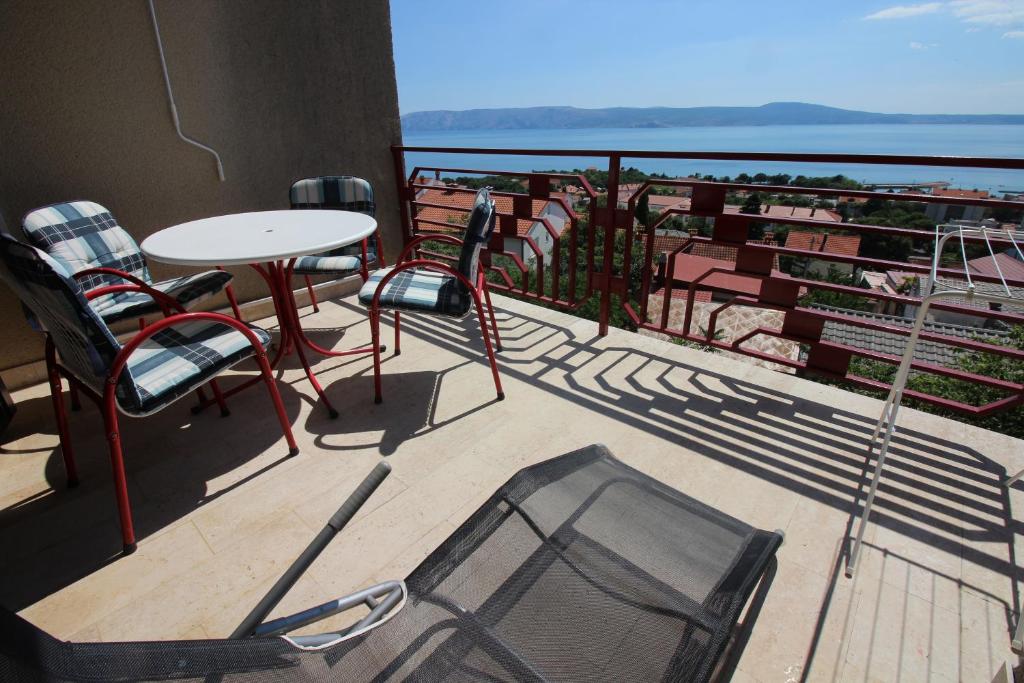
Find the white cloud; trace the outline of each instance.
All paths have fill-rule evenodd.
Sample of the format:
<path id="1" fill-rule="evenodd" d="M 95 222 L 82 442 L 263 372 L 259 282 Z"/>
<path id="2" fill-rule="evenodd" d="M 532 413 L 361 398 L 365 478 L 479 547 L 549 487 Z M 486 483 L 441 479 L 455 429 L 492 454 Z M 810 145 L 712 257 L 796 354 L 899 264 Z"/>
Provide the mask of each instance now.
<path id="1" fill-rule="evenodd" d="M 1015 30 L 1004 33 L 1002 37 L 1012 39 L 1024 39 L 1024 30 Z"/>
<path id="2" fill-rule="evenodd" d="M 983 27 L 994 27 L 1013 28 L 1003 37 L 1014 37 L 1018 27 L 1024 25 L 1024 0 L 949 0 L 945 2 L 933 2 L 910 5 L 897 5 L 886 8 L 864 17 L 868 20 L 879 20 L 902 19 L 929 14 L 941 13 L 949 15 L 968 25 L 967 32 L 978 32 Z"/>
<path id="3" fill-rule="evenodd" d="M 927 50 L 927 49 L 939 47 L 939 43 L 933 43 L 927 44 L 916 41 L 909 42 L 909 48 L 916 50 Z"/>
<path id="4" fill-rule="evenodd" d="M 942 3 L 938 2 L 932 2 L 914 5 L 897 5 L 878 11 L 863 18 L 871 20 L 900 19 L 938 12 L 942 9 Z"/>
<path id="5" fill-rule="evenodd" d="M 954 0 L 948 3 L 949 8 L 955 16 L 968 23 L 996 26 L 1003 26 L 1024 23 L 1024 0 Z"/>

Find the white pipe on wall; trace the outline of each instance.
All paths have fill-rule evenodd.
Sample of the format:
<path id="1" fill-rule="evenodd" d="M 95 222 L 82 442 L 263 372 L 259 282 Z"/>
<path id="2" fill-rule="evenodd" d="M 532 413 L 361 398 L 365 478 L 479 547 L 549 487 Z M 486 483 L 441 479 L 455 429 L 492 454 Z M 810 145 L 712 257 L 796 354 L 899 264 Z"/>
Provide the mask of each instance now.
<path id="1" fill-rule="evenodd" d="M 182 131 L 178 112 L 176 106 L 168 70 L 156 13 L 154 0 L 148 0 L 149 7 L 155 33 L 159 56 L 173 122 L 178 136 L 182 140 L 211 154 L 215 158 L 218 174 L 221 181 L 225 181 L 225 174 L 221 158 L 218 152 L 212 148 L 186 135 Z"/>

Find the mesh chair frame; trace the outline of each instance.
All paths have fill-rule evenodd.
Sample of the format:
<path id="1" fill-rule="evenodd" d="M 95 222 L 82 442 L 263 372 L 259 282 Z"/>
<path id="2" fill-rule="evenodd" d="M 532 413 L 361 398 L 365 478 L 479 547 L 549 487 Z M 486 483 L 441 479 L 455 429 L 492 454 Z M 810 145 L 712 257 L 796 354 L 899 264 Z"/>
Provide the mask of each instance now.
<path id="1" fill-rule="evenodd" d="M 264 620 L 388 475 L 390 465 L 380 462 L 228 639 L 139 643 L 62 643 L 0 607 L 0 677 L 12 680 L 313 680 L 490 680 L 494 681 L 607 680 L 725 681 L 730 680 L 773 581 L 782 534 L 758 530 L 706 506 L 619 462 L 603 446 L 595 445 L 520 470 L 402 581 L 388 581 L 273 621 Z M 369 612 L 350 626 L 317 635 L 283 635 L 328 617 L 363 605 Z M 525 536 L 509 535 L 511 528 L 521 529 Z"/>

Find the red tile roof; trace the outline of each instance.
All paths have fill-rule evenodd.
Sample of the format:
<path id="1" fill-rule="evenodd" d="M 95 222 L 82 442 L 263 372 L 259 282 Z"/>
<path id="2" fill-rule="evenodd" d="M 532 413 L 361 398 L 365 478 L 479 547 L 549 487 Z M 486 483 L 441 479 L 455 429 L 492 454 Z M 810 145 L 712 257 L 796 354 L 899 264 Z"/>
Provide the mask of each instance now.
<path id="1" fill-rule="evenodd" d="M 736 247 L 723 244 L 698 241 L 694 243 L 687 253 L 697 256 L 725 261 L 731 263 L 735 263 L 737 251 Z M 656 234 L 654 240 L 654 258 L 656 262 L 660 254 L 671 254 L 685 243 L 688 238 L 674 235 Z M 774 240 L 751 240 L 747 243 L 754 245 L 760 244 L 771 245 L 776 245 Z M 777 254 L 774 258 L 773 268 L 778 269 L 779 265 Z"/>
<path id="2" fill-rule="evenodd" d="M 735 264 L 729 261 L 690 254 L 679 254 L 673 272 L 673 280 L 679 283 L 688 283 L 701 278 L 698 288 L 717 290 L 758 296 L 763 282 L 759 277 L 727 272 L 717 272 L 706 277 L 702 277 L 712 269 L 731 271 L 735 270 Z M 788 275 L 778 270 L 772 270 L 771 278 L 788 278 Z"/>
<path id="3" fill-rule="evenodd" d="M 429 189 L 417 197 L 416 201 L 456 207 L 452 209 L 445 209 L 433 207 L 417 207 L 416 219 L 423 219 L 452 225 L 453 230 L 463 227 L 473 206 L 475 194 L 466 192 L 453 192 L 449 190 Z M 492 196 L 498 212 L 502 214 L 513 214 L 513 198 L 508 196 Z M 537 222 L 527 219 L 517 219 L 517 235 L 526 236 Z M 541 215 L 548 201 L 534 199 L 532 203 L 531 211 L 534 216 Z M 427 224 L 422 227 L 428 230 L 440 228 L 432 224 Z"/>
<path id="4" fill-rule="evenodd" d="M 852 256 L 858 256 L 861 237 L 856 235 L 822 234 L 809 232 L 790 230 L 787 235 L 785 247 L 789 248 Z"/>
<path id="5" fill-rule="evenodd" d="M 811 207 L 801 207 L 786 205 L 773 205 L 763 204 L 761 208 L 761 216 L 767 218 L 776 217 L 780 218 L 784 217 L 802 219 L 807 219 L 837 223 L 842 222 L 842 218 L 837 212 L 827 209 Z M 739 214 L 742 207 L 737 205 L 725 205 L 724 214 Z"/>
<path id="6" fill-rule="evenodd" d="M 1000 271 L 1005 280 L 1024 280 L 1024 262 L 1017 259 L 1003 252 L 995 254 L 995 260 L 990 256 L 984 256 L 968 261 L 968 265 L 972 273 L 995 277 L 999 277 Z"/>
<path id="7" fill-rule="evenodd" d="M 676 208 L 689 209 L 691 204 L 690 198 L 676 195 L 654 195 L 652 194 L 648 196 L 648 204 L 649 208 L 661 211 L 668 208 Z"/>
<path id="8" fill-rule="evenodd" d="M 984 199 L 989 197 L 989 193 L 985 191 L 954 189 L 948 189 L 934 188 L 932 192 L 932 196 L 945 197 L 979 199 Z"/>

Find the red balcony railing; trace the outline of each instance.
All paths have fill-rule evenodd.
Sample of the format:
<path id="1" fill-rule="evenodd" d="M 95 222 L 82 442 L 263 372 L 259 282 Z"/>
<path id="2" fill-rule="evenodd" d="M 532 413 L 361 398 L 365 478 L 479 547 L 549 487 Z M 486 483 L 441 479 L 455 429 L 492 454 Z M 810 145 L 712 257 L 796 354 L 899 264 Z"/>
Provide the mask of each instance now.
<path id="1" fill-rule="evenodd" d="M 876 308 L 915 306 L 921 297 L 913 293 L 893 293 L 782 273 L 772 267 L 780 258 L 809 259 L 880 272 L 891 271 L 928 275 L 931 265 L 750 242 L 752 225 L 768 223 L 803 229 L 905 238 L 922 247 L 933 243 L 936 232 L 897 225 L 884 226 L 793 217 L 727 212 L 726 197 L 731 193 L 759 193 L 906 201 L 994 209 L 1024 210 L 1022 202 L 857 190 L 680 180 L 649 179 L 634 190 L 620 207 L 620 175 L 624 158 L 641 167 L 643 159 L 728 160 L 750 162 L 750 172 L 758 172 L 758 162 L 788 162 L 804 171 L 808 165 L 826 163 L 1024 170 L 1024 159 L 830 154 L 792 154 L 583 150 L 525 150 L 396 146 L 392 148 L 405 238 L 429 232 L 462 230 L 460 225 L 419 216 L 427 208 L 469 212 L 452 206 L 458 202 L 432 202 L 421 199 L 426 191 L 443 189 L 449 195 L 472 194 L 474 190 L 422 182 L 424 176 L 502 176 L 522 179 L 523 192 L 494 192 L 504 199 L 495 235 L 482 257 L 495 289 L 570 310 L 586 305 L 594 296 L 600 297 L 597 315 L 600 335 L 606 334 L 615 304 L 622 306 L 633 326 L 872 389 L 888 389 L 887 383 L 850 370 L 855 357 L 895 366 L 900 357 L 822 338 L 828 321 L 888 335 L 910 336 L 908 327 L 801 304 L 801 300 L 810 292 L 829 292 L 877 302 Z M 406 172 L 405 153 L 597 158 L 607 165 L 607 191 L 599 194 L 581 174 L 424 166 Z M 1024 385 L 943 365 L 915 360 L 913 370 L 998 390 L 1002 397 L 978 405 L 908 389 L 906 395 L 925 402 L 981 416 L 1024 403 Z M 779 324 L 758 326 L 736 339 L 717 340 L 716 325 L 723 313 L 737 306 L 778 312 Z M 690 235 L 670 252 L 655 251 L 656 232 L 675 216 L 710 218 L 710 235 Z M 671 208 L 640 225 L 634 220 L 637 204 L 656 187 L 684 189 L 691 194 L 689 208 Z M 927 330 L 921 341 L 1024 361 L 1024 350 Z M 984 309 L 954 304 L 933 304 L 933 310 L 1024 326 L 1024 314 L 1018 311 Z M 695 248 L 727 248 L 736 254 L 728 266 L 720 264 L 689 274 L 679 267 Z M 797 345 L 804 351 L 798 358 L 752 349 L 747 343 L 758 335 Z M 561 237 L 544 216 L 533 215 L 533 199 L 557 203 L 567 217 L 565 233 Z M 519 233 L 517 221 L 540 223 L 554 240 L 550 256 L 530 237 Z M 701 295 L 724 299 L 710 311 L 705 329 L 693 330 L 695 300 Z M 568 182 L 582 188 L 583 207 L 574 207 L 553 193 Z M 681 324 L 671 322 L 672 304 L 685 289 L 685 312 Z M 937 276 L 962 277 L 962 269 L 940 267 Z M 507 248 L 509 243 L 525 243 L 528 259 Z M 976 282 L 1000 282 L 1000 278 L 972 273 Z M 427 256 L 452 260 L 450 252 L 426 251 Z M 1024 288 L 1024 280 L 1010 279 L 1007 285 Z M 648 309 L 657 301 L 661 310 L 656 316 Z"/>

